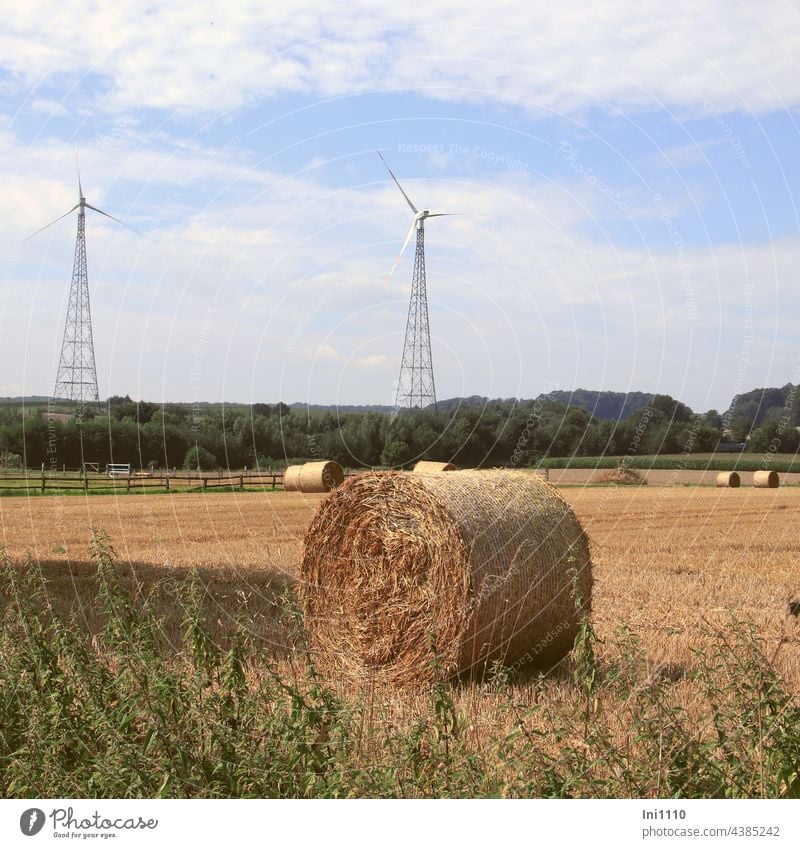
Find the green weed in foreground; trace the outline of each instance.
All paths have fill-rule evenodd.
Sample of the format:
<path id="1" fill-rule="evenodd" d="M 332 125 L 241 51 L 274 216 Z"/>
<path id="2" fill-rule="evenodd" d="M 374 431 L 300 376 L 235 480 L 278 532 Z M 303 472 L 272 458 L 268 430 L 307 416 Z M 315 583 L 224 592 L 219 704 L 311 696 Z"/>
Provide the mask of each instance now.
<path id="1" fill-rule="evenodd" d="M 215 645 L 206 626 L 205 591 L 196 580 L 183 594 L 183 640 L 166 648 L 154 598 L 134 598 L 118 579 L 112 547 L 100 533 L 92 544 L 99 575 L 97 599 L 105 623 L 99 633 L 87 635 L 76 622 L 60 620 L 49 603 L 47 583 L 34 565 L 19 570 L 4 559 L 0 581 L 4 612 L 0 632 L 0 793 L 4 797 L 308 797 L 470 796 L 619 797 L 800 797 L 800 711 L 749 626 L 728 626 L 709 650 L 698 654 L 689 682 L 698 702 L 690 713 L 675 691 L 680 674 L 652 673 L 634 638 L 622 632 L 613 664 L 599 667 L 594 647 L 597 639 L 587 621 L 579 633 L 571 674 L 522 682 L 503 671 L 489 684 L 436 684 L 419 699 L 397 693 L 383 701 L 373 692 L 341 699 L 318 678 L 307 659 L 299 656 L 291 680 L 277 672 L 265 647 L 253 644 L 243 623 L 226 646 Z M 475 734 L 476 711 L 487 710 L 489 733 Z"/>

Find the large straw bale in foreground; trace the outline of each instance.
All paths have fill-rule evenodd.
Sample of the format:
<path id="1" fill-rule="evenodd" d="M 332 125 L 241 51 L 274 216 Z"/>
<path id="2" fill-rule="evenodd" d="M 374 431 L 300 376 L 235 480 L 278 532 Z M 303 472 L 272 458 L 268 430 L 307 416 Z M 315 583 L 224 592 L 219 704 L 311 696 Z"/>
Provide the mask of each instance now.
<path id="1" fill-rule="evenodd" d="M 741 480 L 740 479 L 740 475 L 734 471 L 726 471 L 716 474 L 716 486 L 719 487 L 736 488 L 740 487 Z"/>
<path id="2" fill-rule="evenodd" d="M 285 491 L 296 491 L 306 493 L 321 493 L 328 492 L 340 485 L 344 479 L 344 473 L 342 467 L 334 461 L 319 461 L 286 467 L 283 483 Z"/>
<path id="3" fill-rule="evenodd" d="M 591 565 L 587 537 L 571 509 L 551 485 L 532 474 L 518 471 L 462 471 L 451 474 L 364 474 L 350 478 L 321 505 L 306 534 L 301 568 L 300 599 L 318 664 L 329 671 L 396 684 L 438 679 L 461 673 L 479 673 L 495 659 L 507 666 L 534 664 L 545 669 L 561 659 L 573 645 L 581 613 L 590 609 Z"/>
<path id="4" fill-rule="evenodd" d="M 777 488 L 779 485 L 779 476 L 777 472 L 773 470 L 763 470 L 759 471 L 756 471 L 753 476 L 753 486 L 757 488 Z"/>
<path id="5" fill-rule="evenodd" d="M 414 466 L 413 473 L 431 473 L 451 471 L 457 470 L 455 464 L 448 462 L 441 462 L 421 460 Z"/>

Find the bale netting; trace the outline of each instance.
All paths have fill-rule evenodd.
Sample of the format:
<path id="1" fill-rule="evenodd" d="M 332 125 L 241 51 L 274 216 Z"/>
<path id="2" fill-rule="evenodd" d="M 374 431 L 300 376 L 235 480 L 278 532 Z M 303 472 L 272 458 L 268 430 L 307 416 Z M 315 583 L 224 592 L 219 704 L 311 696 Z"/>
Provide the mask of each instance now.
<path id="1" fill-rule="evenodd" d="M 741 480 L 740 479 L 740 475 L 734 471 L 727 471 L 725 472 L 721 472 L 716 475 L 716 486 L 722 488 L 736 488 L 740 487 Z"/>
<path id="2" fill-rule="evenodd" d="M 367 473 L 350 478 L 321 504 L 305 536 L 299 588 L 300 601 L 318 667 L 351 678 L 400 685 L 445 679 L 458 675 L 479 676 L 497 661 L 504 666 L 549 668 L 570 652 L 582 614 L 590 609 L 592 581 L 588 539 L 574 513 L 552 485 L 527 472 L 497 470 L 440 474 Z"/>
<path id="3" fill-rule="evenodd" d="M 432 473 L 453 471 L 457 470 L 456 465 L 449 462 L 441 462 L 421 460 L 422 461 L 417 462 L 413 470 L 414 473 Z"/>
<path id="4" fill-rule="evenodd" d="M 286 467 L 283 484 L 286 491 L 296 491 L 304 493 L 323 493 L 328 492 L 340 485 L 344 479 L 344 472 L 341 466 L 333 461 L 318 461 Z"/>
<path id="5" fill-rule="evenodd" d="M 777 472 L 773 470 L 763 470 L 759 471 L 756 471 L 753 476 L 753 486 L 757 488 L 777 488 L 779 485 L 779 476 Z"/>
<path id="6" fill-rule="evenodd" d="M 284 491 L 299 491 L 299 475 L 302 465 L 293 465 L 291 466 L 287 466 L 284 472 L 283 481 Z"/>

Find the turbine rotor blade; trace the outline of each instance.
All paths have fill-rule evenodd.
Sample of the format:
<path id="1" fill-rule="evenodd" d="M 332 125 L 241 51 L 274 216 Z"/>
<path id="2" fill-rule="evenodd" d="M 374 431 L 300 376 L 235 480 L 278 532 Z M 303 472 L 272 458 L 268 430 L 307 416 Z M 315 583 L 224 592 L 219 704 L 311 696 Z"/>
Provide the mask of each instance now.
<path id="1" fill-rule="evenodd" d="M 400 261 L 401 258 L 410 241 L 412 234 L 416 231 L 417 222 L 416 218 L 413 222 L 400 251 L 396 257 L 393 265 L 386 278 L 387 281 L 391 277 Z"/>
<path id="2" fill-rule="evenodd" d="M 80 203 L 73 206 L 70 210 L 49 223 L 26 238 L 22 241 L 26 241 L 31 239 L 45 230 L 52 226 L 59 221 L 69 215 L 74 211 L 80 207 Z"/>
<path id="3" fill-rule="evenodd" d="M 84 203 L 86 207 L 119 223 L 138 235 L 145 237 L 144 234 L 127 224 L 123 221 L 93 206 L 87 202 Z"/>
<path id="4" fill-rule="evenodd" d="M 457 213 L 432 213 L 427 215 L 426 218 L 436 217 L 451 216 L 463 216 L 471 214 L 466 212 L 459 212 Z"/>
<path id="5" fill-rule="evenodd" d="M 402 187 L 394 174 L 386 162 L 380 151 L 376 151 L 380 157 L 395 183 L 403 195 L 403 196 L 411 209 L 415 214 L 418 214 L 418 209 L 414 205 Z"/>
<path id="6" fill-rule="evenodd" d="M 77 174 L 79 189 L 79 195 L 82 199 L 84 197 L 81 182 L 80 173 L 80 169 L 77 142 L 75 152 L 76 160 Z"/>

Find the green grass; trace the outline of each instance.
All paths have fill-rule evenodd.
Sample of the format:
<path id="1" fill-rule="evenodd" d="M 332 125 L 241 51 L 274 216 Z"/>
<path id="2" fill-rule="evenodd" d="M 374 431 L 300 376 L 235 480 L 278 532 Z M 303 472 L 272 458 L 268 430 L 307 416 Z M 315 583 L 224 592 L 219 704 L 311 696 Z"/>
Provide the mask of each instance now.
<path id="1" fill-rule="evenodd" d="M 701 706 L 687 707 L 685 693 L 676 691 L 676 675 L 655 673 L 632 636 L 621 630 L 612 662 L 598 663 L 593 628 L 584 621 L 571 661 L 550 677 L 516 678 L 511 669 L 502 669 L 487 683 L 440 683 L 415 693 L 414 705 L 398 712 L 403 693 L 339 695 L 318 677 L 300 645 L 290 671 L 279 671 L 264 644 L 253 641 L 243 620 L 224 644 L 214 643 L 208 625 L 214 606 L 197 579 L 171 595 L 182 609 L 182 640 L 164 640 L 155 594 L 139 595 L 118 576 L 114 553 L 106 537 L 96 532 L 91 550 L 98 570 L 97 606 L 103 621 L 94 635 L 55 613 L 43 577 L 32 562 L 20 570 L 4 559 L 0 571 L 0 796 L 9 798 L 52 797 L 661 797 L 800 797 L 800 708 L 770 660 L 756 631 L 734 622 L 706 650 L 698 652 L 689 680 Z M 298 623 L 287 598 L 287 631 Z M 472 732 L 477 719 L 484 729 Z"/>
<path id="2" fill-rule="evenodd" d="M 277 486 L 274 490 L 270 484 L 262 487 L 245 486 L 242 490 L 237 486 L 210 486 L 205 489 L 199 486 L 191 487 L 183 487 L 173 486 L 169 491 L 164 487 L 132 487 L 129 491 L 124 487 L 95 489 L 89 488 L 86 492 L 82 487 L 54 488 L 47 488 L 43 494 L 39 488 L 33 487 L 27 489 L 23 487 L 5 488 L 0 488 L 0 497 L 42 497 L 55 496 L 64 497 L 89 496 L 93 497 L 112 496 L 136 496 L 146 494 L 186 494 L 228 492 L 283 492 L 283 487 Z"/>
<path id="3" fill-rule="evenodd" d="M 727 470 L 750 471 L 769 469 L 782 473 L 793 472 L 800 472 L 800 456 L 795 454 L 775 454 L 767 464 L 762 454 L 746 453 L 738 454 L 723 453 L 687 454 L 613 457 L 609 456 L 591 457 L 549 457 L 541 460 L 537 467 L 557 469 L 577 468 L 581 469 L 594 468 L 609 469 L 616 468 L 623 460 L 628 467 L 643 470 L 673 470 L 678 469 L 723 471 Z"/>

